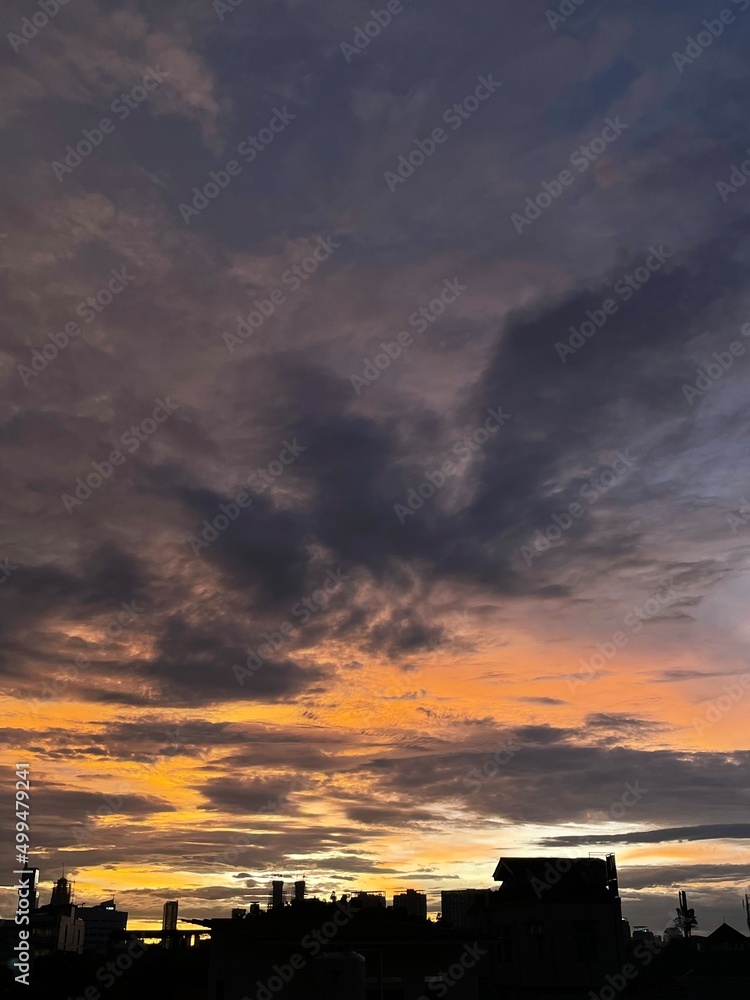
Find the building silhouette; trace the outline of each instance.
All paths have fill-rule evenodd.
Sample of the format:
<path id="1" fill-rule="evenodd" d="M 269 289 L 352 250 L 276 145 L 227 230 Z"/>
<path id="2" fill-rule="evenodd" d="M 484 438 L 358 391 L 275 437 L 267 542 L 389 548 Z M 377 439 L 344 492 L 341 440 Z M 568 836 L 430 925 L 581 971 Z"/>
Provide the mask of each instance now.
<path id="1" fill-rule="evenodd" d="M 446 926 L 463 929 L 469 926 L 469 916 L 476 906 L 484 907 L 488 905 L 491 889 L 463 889 L 461 890 L 445 890 L 441 892 L 441 921 Z"/>
<path id="2" fill-rule="evenodd" d="M 426 920 L 426 895 L 413 889 L 395 894 L 393 907 L 387 908 L 382 893 L 362 892 L 325 901 L 305 896 L 297 886 L 289 905 L 234 909 L 230 919 L 194 919 L 201 931 L 178 931 L 178 901 L 165 902 L 162 934 L 166 948 L 146 947 L 111 994 L 113 1000 L 123 997 L 183 997 L 188 1000 L 315 1000 L 567 1000 L 746 1000 L 750 995 L 750 938 L 725 922 L 710 933 L 685 936 L 677 925 L 668 929 L 662 939 L 637 926 L 630 937 L 621 915 L 616 860 L 611 856 L 576 858 L 500 858 L 494 872 L 497 888 L 445 891 L 441 920 Z M 142 935 L 126 927 L 127 914 L 116 909 L 114 899 L 89 907 L 76 905 L 73 883 L 63 875 L 55 884 L 48 904 L 32 911 L 31 940 L 37 989 L 29 998 L 83 997 L 105 952 L 110 963 L 130 961 L 125 949 Z M 0 921 L 0 994 L 4 995 L 3 972 L 9 972 L 18 933 L 13 921 Z M 187 937 L 211 936 L 205 946 L 189 947 Z"/>
<path id="3" fill-rule="evenodd" d="M 31 926 L 31 940 L 34 957 L 48 956 L 60 952 L 79 954 L 83 953 L 85 927 L 77 912 L 78 908 L 72 901 L 72 884 L 64 875 L 56 881 L 51 894 L 50 903 L 39 907 L 33 912 Z"/>
<path id="4" fill-rule="evenodd" d="M 371 909 L 386 909 L 386 899 L 384 894 L 375 892 L 363 891 L 359 891 L 353 898 L 356 904 L 359 908 L 364 910 Z"/>
<path id="5" fill-rule="evenodd" d="M 632 931 L 632 939 L 634 943 L 647 944 L 653 944 L 658 943 L 658 937 L 646 925 L 635 925 Z M 681 930 L 672 928 L 677 931 L 674 936 L 678 938 L 682 937 Z"/>
<path id="6" fill-rule="evenodd" d="M 704 950 L 718 952 L 735 952 L 746 953 L 750 952 L 750 939 L 730 925 L 724 921 L 720 926 L 707 936 L 701 944 Z"/>
<path id="7" fill-rule="evenodd" d="M 454 966 L 462 972 L 460 981 L 450 980 L 450 1000 L 478 1000 L 490 996 L 490 968 L 485 959 L 490 955 L 491 945 L 476 935 L 444 929 L 434 922 L 402 917 L 380 905 L 357 908 L 357 895 L 352 900 L 333 902 L 309 899 L 300 907 L 286 907 L 282 913 L 261 913 L 243 920 L 215 919 L 201 922 L 211 928 L 208 1000 L 246 1000 L 251 997 L 303 1000 L 414 1000 L 427 996 L 432 1000 L 447 993 L 429 991 L 449 981 L 449 969 Z"/>
<path id="8" fill-rule="evenodd" d="M 71 903 L 72 899 L 72 884 L 64 875 L 58 879 L 53 888 L 51 894 L 50 905 L 55 906 L 63 906 Z"/>
<path id="9" fill-rule="evenodd" d="M 175 946 L 177 942 L 177 935 L 169 933 L 176 931 L 177 927 L 179 901 L 174 900 L 165 902 L 163 908 L 162 930 L 163 934 L 162 943 L 165 948 L 171 948 Z"/>
<path id="10" fill-rule="evenodd" d="M 500 884 L 498 889 L 490 894 L 488 906 L 475 914 L 473 922 L 475 928 L 494 941 L 494 983 L 506 1000 L 528 1000 L 545 997 L 568 1000 L 584 996 L 592 984 L 606 985 L 606 975 L 622 967 L 624 955 L 621 908 L 614 854 L 603 858 L 500 858 L 493 876 Z"/>
<path id="11" fill-rule="evenodd" d="M 427 895 L 412 889 L 408 889 L 404 892 L 399 894 L 395 894 L 393 898 L 393 905 L 394 911 L 400 911 L 409 917 L 420 918 L 418 919 L 427 920 Z"/>
<path id="12" fill-rule="evenodd" d="M 92 906 L 78 906 L 78 915 L 84 923 L 85 932 L 83 950 L 100 954 L 105 954 L 116 941 L 121 940 L 127 928 L 128 912 L 117 910 L 114 898 Z"/>

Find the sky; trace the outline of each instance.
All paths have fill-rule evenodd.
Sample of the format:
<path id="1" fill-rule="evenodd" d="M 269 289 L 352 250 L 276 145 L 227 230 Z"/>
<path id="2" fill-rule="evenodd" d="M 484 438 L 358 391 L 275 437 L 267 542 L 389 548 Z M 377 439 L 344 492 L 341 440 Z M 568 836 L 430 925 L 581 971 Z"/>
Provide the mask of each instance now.
<path id="1" fill-rule="evenodd" d="M 271 876 L 306 877 L 310 893 L 423 889 L 436 913 L 440 889 L 489 886 L 499 856 L 616 854 L 625 916 L 663 932 L 684 888 L 705 933 L 725 919 L 741 930 L 748 875 L 748 555 L 750 543 L 747 389 L 750 374 L 749 229 L 748 0 L 712 6 L 690 0 L 491 3 L 222 0 L 70 0 L 49 17 L 31 3 L 7 0 L 0 16 L 2 144 L 0 406 L 0 681 L 5 769 L 1 807 L 10 825 L 14 764 L 31 765 L 31 856 L 41 869 L 43 902 L 64 865 L 81 903 L 114 896 L 136 927 L 158 922 L 164 900 L 179 898 L 181 916 L 210 917 L 267 897 Z M 13 878 L 5 874 L 0 913 L 12 915 Z M 6 843 L 2 870 L 16 866 Z"/>

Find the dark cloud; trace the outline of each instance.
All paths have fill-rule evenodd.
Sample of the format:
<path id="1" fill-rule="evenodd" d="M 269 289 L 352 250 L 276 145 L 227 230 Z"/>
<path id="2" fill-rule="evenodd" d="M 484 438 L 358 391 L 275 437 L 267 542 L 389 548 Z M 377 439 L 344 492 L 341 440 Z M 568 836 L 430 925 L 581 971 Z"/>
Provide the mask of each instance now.
<path id="1" fill-rule="evenodd" d="M 207 803 L 200 807 L 207 810 L 219 810 L 236 814 L 266 814 L 289 813 L 295 811 L 295 805 L 292 799 L 294 793 L 311 786 L 310 782 L 296 778 L 292 780 L 265 781 L 257 780 L 238 780 L 232 781 L 222 777 L 209 781 L 198 789 L 207 797 Z"/>
<path id="2" fill-rule="evenodd" d="M 692 815 L 703 822 L 742 822 L 746 795 L 740 772 L 748 753 L 682 753 L 678 751 L 646 751 L 621 747 L 575 745 L 569 741 L 532 742 L 527 731 L 517 731 L 489 746 L 484 754 L 478 752 L 373 761 L 371 768 L 384 792 L 390 795 L 409 795 L 419 805 L 458 798 L 467 802 L 478 814 L 517 823 L 591 822 L 612 819 L 612 807 L 636 796 L 635 802 L 628 806 L 627 815 L 644 823 L 658 823 L 684 816 L 685 802 L 692 802 Z M 488 775 L 481 768 L 503 744 L 515 748 L 512 757 Z"/>
<path id="3" fill-rule="evenodd" d="M 281 700 L 292 696 L 323 675 L 322 671 L 314 667 L 306 669 L 287 659 L 270 659 L 253 672 L 247 672 L 248 649 L 231 645 L 212 628 L 200 629 L 192 626 L 183 619 L 175 617 L 168 622 L 159 643 L 158 655 L 154 660 L 131 663 L 128 668 L 153 686 L 155 692 L 149 698 L 150 703 L 169 705 L 195 705 L 213 701 L 232 700 L 243 697 L 255 700 Z"/>
<path id="4" fill-rule="evenodd" d="M 669 669 L 661 672 L 658 676 L 654 678 L 654 682 L 659 683 L 671 683 L 683 681 L 699 680 L 705 678 L 725 676 L 730 672 L 718 671 L 705 671 L 689 669 Z"/>
<path id="5" fill-rule="evenodd" d="M 362 874 L 408 876 L 373 850 L 394 827 L 450 830 L 445 807 L 466 809 L 469 823 L 534 838 L 527 825 L 585 824 L 585 834 L 546 838 L 544 845 L 705 841 L 744 830 L 746 750 L 701 751 L 683 708 L 722 697 L 721 679 L 745 670 L 748 538 L 727 516 L 746 505 L 746 356 L 688 401 L 684 389 L 736 339 L 745 345 L 748 203 L 743 189 L 722 200 L 715 186 L 746 153 L 746 23 L 738 22 L 700 66 L 677 73 L 669 52 L 706 14 L 697 0 L 664 9 L 640 0 L 586 5 L 554 32 L 541 0 L 502 9 L 476 1 L 469 16 L 445 0 L 405 11 L 366 56 L 346 62 L 339 47 L 357 21 L 341 1 L 244 5 L 222 23 L 207 4 L 75 0 L 0 71 L 0 126 L 4 133 L 0 345 L 3 540 L 0 546 L 0 685 L 11 706 L 0 741 L 34 756 L 36 843 L 51 867 L 73 853 L 82 873 L 107 865 L 161 863 L 170 874 L 241 869 L 265 874 L 307 856 L 326 889 Z M 410 177 L 390 191 L 384 176 L 476 86 L 478 74 L 500 76 L 503 84 Z M 166 80 L 69 174 L 51 167 L 155 63 Z M 184 205 L 280 106 L 295 117 L 199 215 L 185 219 Z M 628 127 L 519 233 L 512 220 L 614 116 Z M 623 629 L 627 642 L 597 670 L 585 694 L 565 681 Z M 88 322 L 80 310 L 123 267 L 133 279 Z M 741 704 L 732 701 L 710 746 L 736 747 Z M 661 246 L 664 263 L 627 296 L 616 289 Z M 246 898 L 255 887 L 181 891 L 199 904 Z M 618 309 L 586 336 L 574 334 L 611 297 Z M 257 309 L 263 321 L 229 352 L 228 337 Z M 646 790 L 620 821 L 611 810 L 638 781 Z M 202 810 L 211 832 L 175 819 L 183 808 Z M 437 298 L 446 280 L 466 287 L 443 311 Z M 157 890 L 133 890 L 143 912 L 157 910 Z M 22 0 L 7 2 L 8 31 L 26 15 Z M 103 794 L 119 797 L 116 819 L 102 820 Z M 75 319 L 81 328 L 66 347 L 53 337 Z M 156 426 L 156 399 L 170 399 L 175 412 Z M 498 408 L 511 416 L 492 434 L 484 424 Z M 330 257 L 311 269 L 312 252 L 330 239 Z M 91 494 L 68 510 L 61 496 L 74 490 Z M 671 885 L 670 869 L 654 867 L 655 886 Z M 149 791 L 173 781 L 175 803 Z M 313 821 L 300 808 L 306 796 L 322 809 Z M 647 873 L 635 870 L 633 892 L 651 887 Z M 121 628 L 117 616 L 135 602 L 140 610 Z M 740 869 L 716 864 L 715 876 L 732 880 Z M 238 824 L 250 832 L 229 860 Z M 71 832 L 88 818 L 85 845 Z M 433 880 L 431 864 L 408 877 Z M 667 578 L 677 595 L 659 602 Z M 233 512 L 241 491 L 253 502 Z"/>
<path id="6" fill-rule="evenodd" d="M 379 827 L 400 827 L 406 824 L 429 821 L 436 817 L 428 810 L 412 809 L 395 806 L 390 807 L 386 805 L 380 806 L 352 805 L 347 808 L 347 815 L 356 822 Z"/>
<path id="7" fill-rule="evenodd" d="M 514 699 L 514 700 L 525 703 L 552 706 L 564 705 L 568 703 L 561 699 L 553 698 L 545 696 L 524 696 Z"/>
<path id="8" fill-rule="evenodd" d="M 735 823 L 733 824 L 711 824 L 696 826 L 637 831 L 611 835 L 600 835 L 582 837 L 568 836 L 546 838 L 540 842 L 548 847 L 575 847 L 587 845 L 610 843 L 626 844 L 633 843 L 639 844 L 730 839 L 750 839 L 750 824 Z"/>

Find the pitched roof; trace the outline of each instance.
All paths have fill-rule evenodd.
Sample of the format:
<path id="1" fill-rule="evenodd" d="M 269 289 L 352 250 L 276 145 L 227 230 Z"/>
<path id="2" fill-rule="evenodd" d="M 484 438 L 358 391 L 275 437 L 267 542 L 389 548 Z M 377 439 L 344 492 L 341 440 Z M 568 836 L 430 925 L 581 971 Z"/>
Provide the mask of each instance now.
<path id="1" fill-rule="evenodd" d="M 712 945 L 718 945 L 727 944 L 735 946 L 741 945 L 745 947 L 750 947 L 750 941 L 747 937 L 730 925 L 724 922 L 705 939 Z"/>

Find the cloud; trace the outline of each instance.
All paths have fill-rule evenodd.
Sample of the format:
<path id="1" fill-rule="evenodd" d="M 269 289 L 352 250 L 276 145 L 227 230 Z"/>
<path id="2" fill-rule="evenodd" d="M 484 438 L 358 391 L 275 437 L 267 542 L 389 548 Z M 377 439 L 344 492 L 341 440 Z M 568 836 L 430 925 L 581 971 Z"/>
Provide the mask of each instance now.
<path id="1" fill-rule="evenodd" d="M 646 844 L 653 874 L 634 869 L 633 892 L 672 878 L 659 853 L 660 836 L 698 843 L 744 829 L 741 703 L 698 739 L 689 722 L 697 704 L 721 697 L 720 679 L 746 669 L 746 537 L 726 522 L 746 491 L 746 356 L 689 401 L 684 390 L 735 340 L 745 345 L 748 206 L 743 190 L 722 202 L 715 181 L 728 176 L 747 128 L 741 34 L 726 34 L 710 75 L 665 73 L 649 39 L 671 37 L 675 16 L 638 1 L 626 13 L 582 9 L 561 33 L 548 30 L 542 4 L 500 10 L 481 3 L 468 19 L 448 4 L 405 12 L 365 55 L 346 63 L 339 45 L 356 30 L 350 7 L 338 0 L 309 5 L 244 4 L 221 22 L 209 4 L 74 0 L 8 60 L 0 75 L 0 125 L 4 132 L 0 347 L 3 533 L 0 581 L 0 685 L 8 703 L 3 745 L 34 757 L 36 845 L 49 868 L 75 855 L 80 883 L 93 892 L 106 865 L 145 887 L 158 863 L 163 887 L 218 915 L 233 897 L 215 878 L 217 855 L 237 849 L 222 870 L 265 874 L 306 861 L 328 894 L 340 880 L 438 876 L 434 835 L 461 846 L 461 880 L 475 881 L 489 829 L 520 845 Z M 165 79 L 60 180 L 50 167 L 153 67 Z M 394 193 L 383 176 L 441 123 L 448 137 Z M 479 73 L 501 76 L 499 92 L 454 130 L 443 115 L 475 90 Z M 575 179 L 519 234 L 510 219 L 569 167 Z M 628 128 L 582 171 L 570 161 L 615 116 Z M 131 452 L 124 443 L 167 395 L 179 409 Z M 565 681 L 624 630 L 628 641 L 574 692 Z M 389 836 L 408 827 L 419 865 L 395 863 Z M 647 789 L 616 830 L 611 808 L 636 781 Z M 71 514 L 60 498 L 93 476 L 103 480 Z M 446 280 L 467 286 L 450 308 L 429 310 Z M 740 868 L 717 860 L 711 907 Z M 139 915 L 158 913 L 158 893 L 132 886 Z M 513 415 L 497 434 L 479 441 L 490 408 Z M 252 316 L 255 329 L 231 355 L 224 337 Z M 643 618 L 667 578 L 680 597 Z M 265 135 L 275 107 L 295 115 L 285 132 Z M 425 502 L 401 523 L 393 508 L 413 492 Z M 123 267 L 135 278 L 109 302 L 106 285 Z M 482 772 L 502 744 L 517 747 L 509 764 Z M 3 8 L 8 32 L 28 13 L 19 0 Z M 627 474 L 607 483 L 620 452 L 634 457 Z M 103 793 L 121 797 L 118 814 L 102 819 Z M 706 12 L 688 0 L 679 20 L 698 24 Z M 329 572 L 344 574 L 339 587 L 317 602 Z M 351 377 L 364 371 L 380 373 L 358 394 Z M 324 263 L 313 252 L 326 239 L 340 244 Z M 218 184 L 231 158 L 243 162 L 229 184 Z M 240 685 L 234 667 L 263 660 Z M 291 440 L 303 447 L 292 463 L 279 458 Z M 251 158 L 237 151 L 247 136 L 261 143 Z M 180 204 L 206 203 L 187 225 Z M 140 610 L 120 629 L 117 616 L 134 602 Z M 217 533 L 197 554 L 190 539 Z M 230 516 L 241 491 L 253 504 Z M 88 815 L 86 844 L 72 831 Z M 126 460 L 102 474 L 116 448 Z M 393 356 L 402 330 L 412 345 Z M 656 253 L 664 266 L 641 270 Z"/>
<path id="2" fill-rule="evenodd" d="M 532 704 L 553 706 L 564 705 L 568 703 L 561 699 L 553 698 L 546 696 L 524 696 L 514 699 L 514 700 L 525 703 Z"/>
<path id="3" fill-rule="evenodd" d="M 750 835 L 750 824 L 736 823 L 732 824 L 708 824 L 696 826 L 637 831 L 607 835 L 601 834 L 590 836 L 562 836 L 546 838 L 541 842 L 544 846 L 564 848 L 606 843 L 629 844 L 638 844 L 695 841 L 727 839 L 747 839 Z"/>
<path id="4" fill-rule="evenodd" d="M 399 760 L 375 760 L 369 766 L 384 794 L 411 796 L 416 805 L 464 799 L 477 814 L 519 824 L 553 824 L 571 822 L 601 822 L 609 819 L 611 808 L 632 785 L 640 789 L 636 810 L 640 822 L 662 822 L 684 816 L 685 801 L 693 802 L 691 815 L 705 823 L 741 821 L 744 795 L 737 771 L 748 754 L 690 753 L 577 744 L 545 732 L 535 734 L 527 729 L 498 734 L 494 747 L 490 742 L 486 751 L 412 757 Z M 469 779 L 475 768 L 478 773 L 499 744 L 516 747 L 511 763 L 496 769 L 477 791 Z"/>
<path id="5" fill-rule="evenodd" d="M 211 780 L 198 788 L 207 797 L 207 803 L 200 807 L 209 810 L 218 810 L 240 814 L 259 813 L 286 813 L 294 810 L 294 804 L 289 800 L 294 793 L 309 786 L 309 783 L 296 779 L 291 782 L 283 781 L 240 780 L 230 781 L 223 777 Z"/>

